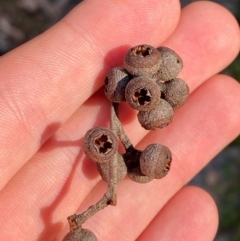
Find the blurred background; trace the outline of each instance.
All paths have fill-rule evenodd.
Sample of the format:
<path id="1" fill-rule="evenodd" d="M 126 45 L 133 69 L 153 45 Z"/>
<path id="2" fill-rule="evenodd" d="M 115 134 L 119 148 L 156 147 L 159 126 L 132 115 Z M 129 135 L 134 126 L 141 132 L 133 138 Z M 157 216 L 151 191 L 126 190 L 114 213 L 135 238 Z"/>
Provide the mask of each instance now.
<path id="1" fill-rule="evenodd" d="M 240 137 L 238 137 L 217 156 L 213 160 L 210 164 L 205 167 L 190 183 L 202 187 L 210 193 L 217 203 L 220 216 L 220 223 L 218 232 L 215 241 L 240 241 Z M 0 56 L 41 33 L 58 21 L 82 0 L 0 0 Z M 236 17 L 240 23 L 240 0 L 214 0 L 218 3 L 229 9 Z M 231 76 L 240 81 L 240 54 L 231 65 L 222 72 Z M 195 0 L 181 0 L 182 8 Z"/>

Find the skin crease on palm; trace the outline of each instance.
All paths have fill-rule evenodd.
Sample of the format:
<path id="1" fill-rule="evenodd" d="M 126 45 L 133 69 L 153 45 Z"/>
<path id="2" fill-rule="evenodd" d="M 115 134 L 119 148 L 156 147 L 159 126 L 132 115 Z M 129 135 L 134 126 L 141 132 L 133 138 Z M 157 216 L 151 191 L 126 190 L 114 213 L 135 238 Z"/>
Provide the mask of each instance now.
<path id="1" fill-rule="evenodd" d="M 0 209 L 1 241 L 60 241 L 69 230 L 66 217 L 74 213 L 83 211 L 101 198 L 106 189 L 106 185 L 100 178 L 95 166 L 83 153 L 81 146 L 83 136 L 87 130 L 95 126 L 109 126 L 109 104 L 101 88 L 107 71 L 113 67 L 122 65 L 125 52 L 132 46 L 145 43 L 155 46 L 168 46 L 177 52 L 183 59 L 184 67 L 180 75 L 189 85 L 191 94 L 185 105 L 175 111 L 173 122 L 166 128 L 151 132 L 142 129 L 136 119 L 136 113 L 124 103 L 120 109 L 125 131 L 137 148 L 142 149 L 150 143 L 160 143 L 169 147 L 173 154 L 173 161 L 171 170 L 165 178 L 145 184 L 134 183 L 127 178 L 118 184 L 118 203 L 116 207 L 108 207 L 87 221 L 83 226 L 92 230 L 100 241 L 116 240 L 127 241 L 160 240 L 209 241 L 214 239 L 218 224 L 217 209 L 211 197 L 204 191 L 195 187 L 184 187 L 186 183 L 223 148 L 240 133 L 240 86 L 233 78 L 216 74 L 230 64 L 239 52 L 239 27 L 233 16 L 224 8 L 208 1 L 196 2 L 181 10 L 177 0 L 138 0 L 86 0 L 80 4 L 61 21 L 43 34 L 0 58 L 0 125 L 1 129 L 0 138 Z"/>

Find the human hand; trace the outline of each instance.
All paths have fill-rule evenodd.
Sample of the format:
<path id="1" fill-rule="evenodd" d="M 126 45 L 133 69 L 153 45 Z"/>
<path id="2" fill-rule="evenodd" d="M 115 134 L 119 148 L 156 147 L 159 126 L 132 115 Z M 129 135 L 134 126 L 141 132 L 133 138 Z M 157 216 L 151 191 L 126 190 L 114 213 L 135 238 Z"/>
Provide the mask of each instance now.
<path id="1" fill-rule="evenodd" d="M 239 84 L 230 77 L 216 74 L 229 64 L 239 52 L 239 28 L 235 20 L 228 11 L 218 5 L 208 2 L 198 2 L 190 5 L 181 11 L 178 0 L 166 1 L 124 1 L 91 0 L 83 2 L 55 26 L 38 37 L 0 58 L 0 128 L 0 167 L 1 173 L 0 186 L 1 190 L 0 197 L 1 228 L 0 239 L 5 241 L 60 241 L 69 230 L 66 217 L 74 213 L 80 213 L 99 200 L 106 190 L 106 184 L 101 180 L 94 164 L 86 158 L 81 148 L 82 138 L 86 131 L 94 126 L 107 126 L 109 118 L 109 103 L 100 88 L 109 69 L 122 64 L 124 53 L 132 46 L 145 43 L 155 46 L 169 46 L 183 58 L 184 67 L 180 75 L 188 84 L 192 93 L 184 106 L 176 110 L 173 122 L 166 128 L 151 132 L 143 131 L 136 118 L 136 113 L 125 104 L 120 111 L 120 116 L 127 134 L 138 149 L 142 149 L 150 143 L 160 143 L 169 147 L 173 154 L 172 168 L 167 177 L 143 185 L 133 182 L 127 178 L 118 184 L 118 203 L 116 207 L 108 207 L 87 221 L 85 227 L 93 231 L 100 241 L 113 240 L 165 240 L 212 240 L 216 232 L 218 220 L 216 207 L 211 197 L 200 188 L 183 186 L 226 145 L 239 134 L 240 105 Z"/>

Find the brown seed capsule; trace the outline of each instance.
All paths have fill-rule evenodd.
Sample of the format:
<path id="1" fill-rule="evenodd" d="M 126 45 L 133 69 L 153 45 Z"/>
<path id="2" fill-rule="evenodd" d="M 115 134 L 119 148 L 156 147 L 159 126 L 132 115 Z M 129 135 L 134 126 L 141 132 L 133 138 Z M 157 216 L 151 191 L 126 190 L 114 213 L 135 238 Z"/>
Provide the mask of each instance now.
<path id="1" fill-rule="evenodd" d="M 189 88 L 185 81 L 181 80 L 183 79 L 176 78 L 169 81 L 166 81 L 165 84 L 166 88 L 163 91 L 161 97 L 167 101 L 173 108 L 177 108 L 183 105 L 186 101 L 189 95 Z"/>
<path id="2" fill-rule="evenodd" d="M 140 166 L 142 173 L 151 178 L 159 179 L 164 177 L 165 176 L 166 176 L 170 169 L 172 159 L 172 155 L 169 149 L 165 146 L 158 144 L 151 144 L 144 149 L 140 158 Z"/>
<path id="3" fill-rule="evenodd" d="M 141 172 L 140 167 L 132 170 L 130 170 L 132 171 L 128 173 L 129 178 L 133 181 L 139 183 L 147 183 L 153 180 L 153 178 L 151 178 L 145 175 Z"/>
<path id="4" fill-rule="evenodd" d="M 140 168 L 140 157 L 142 152 L 134 148 L 131 148 L 133 149 L 127 151 L 123 156 L 125 163 L 126 163 L 128 175 L 130 179 L 136 182 L 141 183 L 145 183 L 150 182 L 153 178 L 148 177 L 144 174 L 142 172 Z"/>
<path id="5" fill-rule="evenodd" d="M 148 77 L 140 76 L 132 79 L 128 84 L 125 91 L 125 96 L 126 100 L 132 108 L 143 111 L 152 110 L 150 109 L 154 108 L 159 101 L 160 97 L 160 90 L 155 80 L 152 79 Z"/>
<path id="6" fill-rule="evenodd" d="M 83 229 L 77 229 L 77 230 L 70 232 L 64 237 L 63 241 L 97 241 L 97 239 L 93 232 L 89 231 L 91 230 Z"/>
<path id="7" fill-rule="evenodd" d="M 140 124 L 141 124 L 141 126 L 147 130 L 154 130 L 157 128 L 162 128 L 170 124 L 173 118 L 174 112 L 173 114 L 173 109 L 170 104 L 166 101 L 162 99 L 160 99 L 160 100 L 156 106 L 157 107 L 155 107 L 149 111 L 139 111 L 137 116 Z"/>
<path id="8" fill-rule="evenodd" d="M 107 75 L 106 79 L 105 80 L 105 88 L 104 90 L 106 95 L 111 102 L 119 103 L 125 101 L 125 90 L 126 86 L 132 77 L 128 73 L 124 68 L 120 67 L 116 67 L 112 69 L 111 69 Z"/>
<path id="9" fill-rule="evenodd" d="M 157 73 L 154 77 L 155 77 L 159 80 L 170 80 L 177 77 L 177 76 L 182 69 L 183 68 L 183 64 L 182 60 L 178 54 L 174 51 L 169 48 L 165 47 L 158 47 L 157 49 L 159 52 L 161 56 L 162 62 L 160 67 Z"/>
<path id="10" fill-rule="evenodd" d="M 134 169 L 131 169 L 128 173 L 129 178 L 133 181 L 136 182 L 141 183 L 145 183 L 149 182 L 153 180 L 153 178 L 149 177 L 142 173 L 141 168 L 140 170 L 140 166 Z"/>
<path id="11" fill-rule="evenodd" d="M 114 133 L 110 130 L 106 128 L 102 127 L 97 127 L 90 129 L 85 135 L 83 141 L 83 146 L 85 154 L 91 159 L 96 162 L 99 163 L 110 160 L 111 157 L 117 152 L 118 144 L 117 138 Z"/>
<path id="12" fill-rule="evenodd" d="M 161 94 L 165 91 L 166 87 L 166 83 L 165 85 L 166 82 L 165 81 L 161 81 L 157 80 L 156 82 L 160 90 Z"/>
<path id="13" fill-rule="evenodd" d="M 134 75 L 135 76 L 150 76 L 150 77 L 157 73 L 161 64 L 161 59 L 159 51 L 155 48 L 149 45 L 143 44 L 145 45 L 139 45 L 134 47 L 129 50 L 125 56 L 125 59 L 124 66 L 130 74 Z"/>
<path id="14" fill-rule="evenodd" d="M 125 177 L 127 173 L 127 168 L 123 158 L 118 152 L 117 154 L 117 158 L 112 160 L 117 161 L 117 182 L 118 182 L 125 178 Z M 104 181 L 109 182 L 111 178 L 110 176 L 109 178 L 109 162 L 103 162 L 101 163 L 97 163 L 97 167 L 99 172 L 101 176 Z"/>

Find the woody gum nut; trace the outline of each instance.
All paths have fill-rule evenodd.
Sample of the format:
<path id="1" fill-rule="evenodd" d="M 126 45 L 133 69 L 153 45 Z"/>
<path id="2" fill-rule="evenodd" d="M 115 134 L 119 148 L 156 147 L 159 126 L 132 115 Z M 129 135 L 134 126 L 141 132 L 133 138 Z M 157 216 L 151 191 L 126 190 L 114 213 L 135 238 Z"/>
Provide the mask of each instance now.
<path id="1" fill-rule="evenodd" d="M 89 231 L 91 230 L 83 229 L 78 229 L 72 232 L 70 232 L 64 237 L 63 241 L 97 241 L 97 239 L 93 232 Z"/>
<path id="2" fill-rule="evenodd" d="M 134 75 L 135 76 L 150 76 L 150 77 L 157 73 L 161 64 L 161 57 L 159 51 L 155 48 L 149 45 L 143 44 L 145 45 L 139 45 L 134 47 L 129 50 L 125 56 L 124 65 L 124 66 L 130 74 Z"/>
<path id="3" fill-rule="evenodd" d="M 163 93 L 164 92 L 166 88 L 166 83 L 165 85 L 166 81 L 161 81 L 157 80 L 156 82 L 159 88 L 161 93 Z"/>
<path id="4" fill-rule="evenodd" d="M 157 107 L 155 107 L 149 111 L 139 111 L 137 116 L 140 124 L 141 124 L 141 126 L 147 130 L 154 130 L 157 128 L 162 128 L 166 126 L 172 122 L 173 117 L 174 113 L 173 114 L 173 109 L 170 104 L 166 101 L 162 99 L 160 99 L 160 100 L 156 106 Z"/>
<path id="5" fill-rule="evenodd" d="M 155 77 L 159 80 L 170 80 L 177 77 L 178 73 L 179 74 L 183 67 L 183 62 L 179 55 L 174 51 L 169 48 L 165 47 L 158 47 L 157 49 L 161 55 L 162 63 L 157 73 L 154 77 Z"/>
<path id="6" fill-rule="evenodd" d="M 118 147 L 118 142 L 117 138 L 114 133 L 110 130 L 106 128 L 102 127 L 97 127 L 90 129 L 85 135 L 83 139 L 83 146 L 84 152 L 89 158 L 98 163 L 99 163 L 110 160 L 117 151 Z"/>
<path id="7" fill-rule="evenodd" d="M 117 182 L 122 181 L 120 180 L 124 179 L 127 174 L 127 168 L 123 158 L 119 153 L 116 153 L 117 157 L 117 158 L 112 159 L 117 162 Z M 109 176 L 109 162 L 104 162 L 100 163 L 97 163 L 97 167 L 99 172 L 101 176 L 104 181 L 109 182 L 112 177 Z"/>
<path id="8" fill-rule="evenodd" d="M 112 69 L 111 69 L 107 75 L 106 79 L 105 80 L 105 90 L 104 88 L 105 94 L 111 102 L 119 103 L 125 101 L 125 90 L 126 86 L 132 77 L 128 73 L 124 68 L 120 67 L 116 67 Z"/>
<path id="9" fill-rule="evenodd" d="M 145 76 L 140 76 L 132 79 L 128 84 L 125 91 L 125 96 L 126 100 L 132 108 L 143 111 L 147 111 L 150 110 L 155 107 L 158 102 L 159 102 L 160 96 L 160 90 L 155 80 Z"/>
<path id="10" fill-rule="evenodd" d="M 124 156 L 124 160 L 126 164 L 127 168 L 128 175 L 131 180 L 135 182 L 142 183 L 146 183 L 151 181 L 153 179 L 149 177 L 148 177 L 144 174 L 142 172 L 140 168 L 140 157 L 142 153 L 142 151 L 138 150 L 134 148 L 134 149 L 129 152 L 127 152 L 122 156 Z"/>
<path id="11" fill-rule="evenodd" d="M 162 93 L 161 97 L 167 101 L 173 108 L 177 108 L 183 105 L 186 101 L 189 95 L 189 88 L 185 81 L 181 80 L 183 79 L 176 78 L 169 81 L 166 81 L 165 84 L 166 87 Z"/>
<path id="12" fill-rule="evenodd" d="M 142 173 L 140 167 L 137 167 L 128 172 L 128 175 L 131 180 L 138 183 L 145 183 L 149 182 L 153 180 L 153 178 L 149 177 Z"/>
<path id="13" fill-rule="evenodd" d="M 158 144 L 152 144 L 148 146 L 143 151 L 141 156 L 140 159 L 140 167 L 142 172 L 147 176 L 151 178 L 159 179 L 165 177 L 169 171 L 170 169 L 172 159 L 172 155 L 169 149 L 165 146 Z"/>

